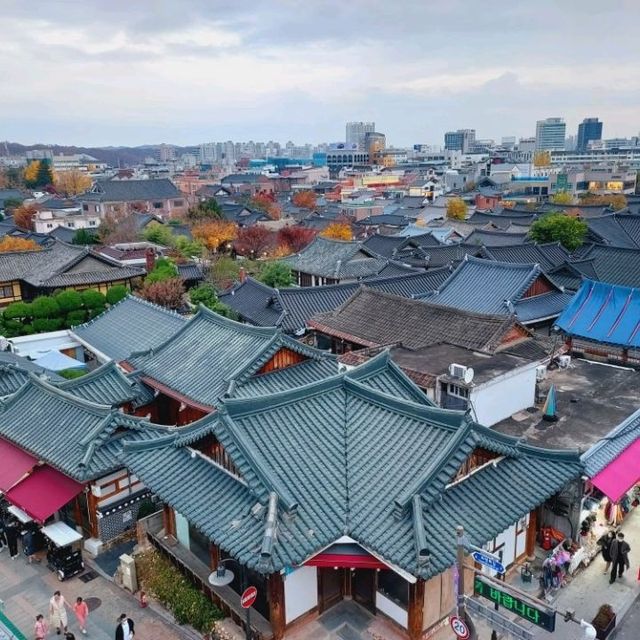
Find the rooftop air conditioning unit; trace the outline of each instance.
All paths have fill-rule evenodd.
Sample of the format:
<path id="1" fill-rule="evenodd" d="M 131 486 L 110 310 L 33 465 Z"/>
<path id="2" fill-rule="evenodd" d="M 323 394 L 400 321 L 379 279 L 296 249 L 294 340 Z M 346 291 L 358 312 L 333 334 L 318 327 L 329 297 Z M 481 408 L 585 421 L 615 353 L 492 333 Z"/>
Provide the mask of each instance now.
<path id="1" fill-rule="evenodd" d="M 558 357 L 558 361 L 559 367 L 563 369 L 567 368 L 570 364 L 571 360 L 571 356 L 567 355 L 562 355 Z"/>
<path id="2" fill-rule="evenodd" d="M 467 366 L 452 363 L 449 368 L 449 376 L 457 378 L 464 379 L 467 371 Z"/>
<path id="3" fill-rule="evenodd" d="M 545 365 L 541 365 L 537 367 L 536 368 L 536 381 L 540 382 L 541 381 L 545 379 L 547 371 L 547 369 Z"/>

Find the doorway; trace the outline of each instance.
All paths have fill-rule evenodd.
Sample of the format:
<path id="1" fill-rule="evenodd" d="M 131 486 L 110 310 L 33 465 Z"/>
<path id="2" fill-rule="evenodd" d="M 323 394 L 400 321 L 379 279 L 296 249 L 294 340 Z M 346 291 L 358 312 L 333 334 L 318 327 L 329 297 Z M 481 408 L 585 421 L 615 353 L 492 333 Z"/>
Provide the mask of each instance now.
<path id="1" fill-rule="evenodd" d="M 320 567 L 318 571 L 318 611 L 322 613 L 340 602 L 346 597 L 350 597 L 360 605 L 372 613 L 376 614 L 377 571 L 373 569 L 355 569 Z"/>
<path id="2" fill-rule="evenodd" d="M 374 569 L 357 569 L 351 572 L 351 589 L 353 600 L 368 610 L 372 613 L 376 614 L 377 571 Z"/>
<path id="3" fill-rule="evenodd" d="M 318 568 L 318 607 L 319 613 L 322 613 L 342 600 L 344 595 L 345 570 L 340 568 L 336 569 L 326 567 Z"/>

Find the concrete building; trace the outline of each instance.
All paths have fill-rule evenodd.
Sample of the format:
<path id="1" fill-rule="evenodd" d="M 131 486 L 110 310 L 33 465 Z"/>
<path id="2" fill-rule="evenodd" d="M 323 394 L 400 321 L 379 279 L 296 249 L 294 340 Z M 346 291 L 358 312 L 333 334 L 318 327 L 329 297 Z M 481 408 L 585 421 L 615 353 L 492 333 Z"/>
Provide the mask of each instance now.
<path id="1" fill-rule="evenodd" d="M 446 132 L 444 136 L 444 145 L 446 150 L 462 151 L 464 153 L 468 153 L 475 144 L 475 129 L 461 129 L 454 131 Z"/>
<path id="2" fill-rule="evenodd" d="M 576 148 L 577 152 L 583 152 L 587 150 L 590 141 L 602 140 L 602 133 L 603 123 L 596 118 L 585 118 L 578 128 L 578 132 Z"/>
<path id="3" fill-rule="evenodd" d="M 536 126 L 536 150 L 563 150 L 565 146 L 566 124 L 563 118 L 555 117 L 537 121 Z"/>
<path id="4" fill-rule="evenodd" d="M 375 122 L 348 122 L 346 125 L 346 131 L 345 140 L 349 149 L 353 144 L 357 145 L 357 149 L 361 150 L 365 150 L 365 138 L 366 134 L 375 131 Z"/>

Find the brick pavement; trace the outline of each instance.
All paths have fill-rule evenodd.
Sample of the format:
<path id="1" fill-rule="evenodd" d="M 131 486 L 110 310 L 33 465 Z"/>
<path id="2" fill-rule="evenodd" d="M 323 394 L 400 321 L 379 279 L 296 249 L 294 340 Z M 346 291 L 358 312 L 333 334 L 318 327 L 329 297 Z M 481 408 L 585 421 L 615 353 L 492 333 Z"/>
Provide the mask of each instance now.
<path id="1" fill-rule="evenodd" d="M 85 584 L 77 576 L 61 583 L 43 564 L 27 564 L 23 557 L 11 561 L 6 551 L 0 554 L 0 600 L 4 601 L 4 612 L 19 629 L 29 638 L 33 637 L 33 626 L 36 614 L 41 613 L 47 617 L 48 603 L 53 592 L 58 588 L 70 604 L 78 597 L 99 599 L 99 603 L 93 600 L 98 606 L 90 612 L 88 627 L 88 637 L 97 640 L 113 640 L 118 614 L 125 612 L 136 622 L 136 640 L 181 640 L 188 636 L 186 632 L 166 620 L 150 608 L 140 609 L 137 599 L 101 576 Z M 76 638 L 82 638 L 73 613 L 69 611 L 69 629 L 76 634 Z M 58 637 L 52 632 L 51 638 Z"/>

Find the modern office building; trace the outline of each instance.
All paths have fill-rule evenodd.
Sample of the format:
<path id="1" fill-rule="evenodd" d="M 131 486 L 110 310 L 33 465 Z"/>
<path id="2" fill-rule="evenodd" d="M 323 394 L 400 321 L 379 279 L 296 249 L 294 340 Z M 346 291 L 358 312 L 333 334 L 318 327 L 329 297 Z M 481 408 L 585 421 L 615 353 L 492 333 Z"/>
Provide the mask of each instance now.
<path id="1" fill-rule="evenodd" d="M 578 128 L 578 133 L 576 149 L 579 153 L 587 150 L 590 141 L 601 140 L 602 138 L 602 133 L 603 123 L 596 118 L 590 117 L 592 118 L 585 118 Z"/>
<path id="2" fill-rule="evenodd" d="M 565 146 L 566 124 L 563 118 L 547 118 L 536 122 L 536 150 L 564 150 Z"/>
<path id="3" fill-rule="evenodd" d="M 444 145 L 446 150 L 461 151 L 468 154 L 475 143 L 475 129 L 460 129 L 455 131 L 446 132 L 444 136 Z"/>
<path id="4" fill-rule="evenodd" d="M 348 148 L 353 148 L 352 145 L 357 145 L 357 149 L 361 150 L 365 150 L 365 137 L 367 133 L 375 132 L 375 122 L 348 122 L 346 125 L 346 135 L 345 140 Z"/>

